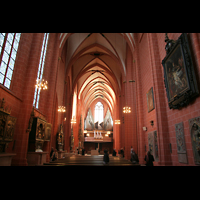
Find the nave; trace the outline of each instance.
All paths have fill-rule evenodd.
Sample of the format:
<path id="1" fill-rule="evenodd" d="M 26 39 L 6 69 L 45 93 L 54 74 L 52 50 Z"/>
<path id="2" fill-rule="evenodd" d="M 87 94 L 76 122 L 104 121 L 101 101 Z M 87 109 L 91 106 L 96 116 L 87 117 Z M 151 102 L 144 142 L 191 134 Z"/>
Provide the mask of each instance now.
<path id="1" fill-rule="evenodd" d="M 126 160 L 110 157 L 110 165 L 131 164 L 127 161 L 131 158 L 131 147 L 136 152 L 141 166 L 145 164 L 144 157 L 149 150 L 154 157 L 154 166 L 200 166 L 200 53 L 200 33 L 0 33 L 0 166 L 35 166 L 39 164 L 43 166 L 60 165 L 104 165 L 102 156 L 80 157 L 73 155 L 60 159 L 55 162 L 50 162 L 50 154 L 52 147 L 57 150 L 59 159 L 65 152 L 74 153 L 79 149 L 84 148 L 87 154 L 98 148 L 101 154 L 106 148 L 111 154 L 114 148 L 118 156 L 122 148 Z"/>
<path id="2" fill-rule="evenodd" d="M 103 161 L 103 155 L 85 155 L 85 156 L 70 154 L 65 154 L 66 156 L 55 161 L 52 161 L 48 163 L 45 163 L 41 166 L 142 166 L 139 164 L 134 164 L 130 161 L 120 157 L 116 156 L 109 155 L 109 162 L 108 164 L 104 164 Z"/>

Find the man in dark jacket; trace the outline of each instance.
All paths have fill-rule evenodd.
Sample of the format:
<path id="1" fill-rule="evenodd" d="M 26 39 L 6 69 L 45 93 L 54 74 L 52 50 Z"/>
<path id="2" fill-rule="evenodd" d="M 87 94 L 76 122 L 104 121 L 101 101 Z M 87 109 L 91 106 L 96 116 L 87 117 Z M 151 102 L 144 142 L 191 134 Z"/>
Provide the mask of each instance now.
<path id="1" fill-rule="evenodd" d="M 109 162 L 109 157 L 108 152 L 105 148 L 104 153 L 104 155 L 103 160 L 104 164 L 108 164 Z"/>
<path id="2" fill-rule="evenodd" d="M 112 155 L 115 156 L 116 156 L 116 152 L 114 148 L 113 151 Z"/>
<path id="3" fill-rule="evenodd" d="M 146 166 L 153 166 L 153 163 L 154 159 L 153 154 L 152 156 L 150 151 L 148 151 L 146 157 L 145 155 L 145 159 L 144 159 L 146 162 Z"/>
<path id="4" fill-rule="evenodd" d="M 84 155 L 85 151 L 84 146 L 82 149 L 82 155 Z"/>
<path id="5" fill-rule="evenodd" d="M 50 158 L 52 160 L 51 158 L 54 152 L 54 148 L 52 147 L 51 146 Z"/>

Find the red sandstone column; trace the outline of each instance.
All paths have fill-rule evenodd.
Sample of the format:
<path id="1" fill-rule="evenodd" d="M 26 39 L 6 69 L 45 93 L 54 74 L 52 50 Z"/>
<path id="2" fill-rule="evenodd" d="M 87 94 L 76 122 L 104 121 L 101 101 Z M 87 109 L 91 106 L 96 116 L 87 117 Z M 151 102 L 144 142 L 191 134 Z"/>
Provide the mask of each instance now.
<path id="1" fill-rule="evenodd" d="M 169 147 L 169 137 L 168 124 L 167 113 L 166 109 L 168 105 L 165 104 L 165 90 L 162 72 L 162 68 L 161 61 L 159 54 L 158 44 L 157 37 L 155 33 L 150 33 L 147 35 L 148 39 L 149 51 L 150 55 L 151 63 L 153 78 L 154 95 L 155 99 L 156 119 L 157 123 L 158 146 L 159 150 L 159 164 L 162 165 L 171 165 L 171 157 Z"/>

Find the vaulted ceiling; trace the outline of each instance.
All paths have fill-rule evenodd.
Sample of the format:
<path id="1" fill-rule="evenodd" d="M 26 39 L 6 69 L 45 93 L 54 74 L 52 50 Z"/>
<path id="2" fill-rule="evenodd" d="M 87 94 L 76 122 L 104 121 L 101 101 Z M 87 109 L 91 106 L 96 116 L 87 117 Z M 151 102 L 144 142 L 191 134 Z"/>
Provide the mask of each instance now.
<path id="1" fill-rule="evenodd" d="M 93 101 L 100 98 L 107 103 L 112 113 L 114 105 L 116 99 L 116 95 L 120 93 L 121 87 L 121 80 L 126 74 L 126 67 L 125 63 L 126 59 L 126 45 L 128 44 L 132 51 L 134 48 L 134 39 L 133 34 L 127 33 L 76 33 L 72 34 L 66 33 L 61 33 L 60 38 L 60 47 L 61 51 L 66 47 L 66 53 L 65 57 L 66 61 L 66 72 L 67 74 L 71 68 L 72 72 L 72 86 L 74 89 L 77 85 L 77 94 L 79 99 L 83 99 L 84 105 L 86 109 L 90 106 Z"/>

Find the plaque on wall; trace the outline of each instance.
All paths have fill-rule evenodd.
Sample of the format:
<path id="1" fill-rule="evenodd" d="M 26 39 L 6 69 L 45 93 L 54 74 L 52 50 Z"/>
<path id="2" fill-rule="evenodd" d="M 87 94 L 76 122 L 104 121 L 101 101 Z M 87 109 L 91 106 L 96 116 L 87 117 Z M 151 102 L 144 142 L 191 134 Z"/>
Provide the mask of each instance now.
<path id="1" fill-rule="evenodd" d="M 196 164 L 200 165 L 200 115 L 199 117 L 193 118 L 189 120 L 189 126 L 191 138 L 193 151 L 194 158 L 195 164 Z"/>
<path id="2" fill-rule="evenodd" d="M 45 129 L 44 140 L 46 141 L 50 141 L 51 137 L 51 132 L 52 124 L 48 123 L 46 123 Z"/>
<path id="3" fill-rule="evenodd" d="M 153 132 L 148 133 L 148 140 L 149 150 L 154 157 L 155 162 L 156 161 L 159 161 L 158 148 L 157 133 L 157 131 L 153 131 Z"/>
<path id="4" fill-rule="evenodd" d="M 147 100 L 148 112 L 151 112 L 154 108 L 155 110 L 154 99 L 153 88 L 152 86 L 148 92 L 147 91 L 146 97 L 147 95 Z"/>
<path id="5" fill-rule="evenodd" d="M 188 163 L 187 159 L 187 155 L 185 142 L 184 133 L 184 129 L 183 122 L 182 122 L 175 124 L 175 128 L 176 136 L 177 145 L 178 161 L 181 163 Z"/>

